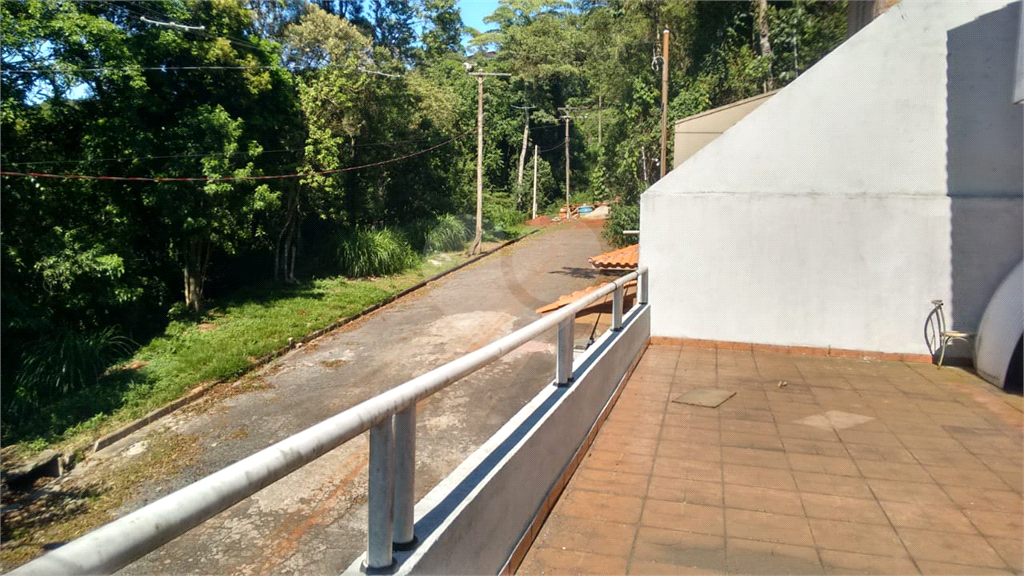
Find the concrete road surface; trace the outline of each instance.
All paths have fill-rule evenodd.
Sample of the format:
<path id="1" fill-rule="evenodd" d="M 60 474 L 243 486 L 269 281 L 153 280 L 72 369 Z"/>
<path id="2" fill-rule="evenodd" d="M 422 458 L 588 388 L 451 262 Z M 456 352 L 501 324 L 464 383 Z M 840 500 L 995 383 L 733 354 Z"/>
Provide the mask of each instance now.
<path id="1" fill-rule="evenodd" d="M 120 512 L 128 512 L 379 393 L 486 344 L 540 317 L 533 310 L 561 295 L 595 283 L 602 277 L 587 264 L 587 258 L 607 250 L 598 221 L 565 223 L 519 242 L 391 305 L 376 314 L 291 352 L 260 371 L 267 388 L 220 400 L 202 411 L 184 411 L 155 424 L 155 429 L 200 437 L 201 448 L 197 463 L 176 476 L 144 487 L 141 495 Z M 365 549 L 367 440 L 364 434 L 121 571 L 125 574 L 339 574 Z M 417 440 L 417 500 L 449 473 L 553 377 L 555 332 L 551 332 L 420 404 Z M 143 451 L 149 427 L 111 447 L 126 455 Z"/>

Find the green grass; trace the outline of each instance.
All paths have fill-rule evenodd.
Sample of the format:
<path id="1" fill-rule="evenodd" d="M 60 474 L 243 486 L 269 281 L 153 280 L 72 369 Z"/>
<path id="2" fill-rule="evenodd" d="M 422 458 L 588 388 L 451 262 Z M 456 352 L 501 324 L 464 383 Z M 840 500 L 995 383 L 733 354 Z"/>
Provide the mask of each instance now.
<path id="1" fill-rule="evenodd" d="M 6 430 L 5 454 L 28 455 L 49 447 L 79 446 L 182 395 L 197 385 L 237 377 L 250 370 L 258 359 L 287 345 L 289 338 L 300 339 L 308 334 L 354 314 L 423 280 L 465 261 L 462 255 L 452 254 L 424 264 L 404 273 L 380 278 L 352 280 L 341 277 L 312 280 L 289 286 L 270 285 L 250 288 L 222 301 L 210 301 L 208 310 L 199 321 L 173 321 L 164 333 L 143 346 L 129 359 L 110 369 L 97 384 L 68 395 L 15 428 Z"/>

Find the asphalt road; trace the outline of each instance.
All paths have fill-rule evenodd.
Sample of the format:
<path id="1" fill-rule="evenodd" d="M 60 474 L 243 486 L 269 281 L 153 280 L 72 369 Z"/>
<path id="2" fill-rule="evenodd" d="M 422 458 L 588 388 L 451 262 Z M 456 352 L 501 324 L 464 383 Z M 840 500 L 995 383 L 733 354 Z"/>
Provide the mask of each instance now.
<path id="1" fill-rule="evenodd" d="M 566 293 L 594 284 L 601 276 L 589 267 L 587 258 L 609 249 L 600 236 L 600 222 L 574 222 L 557 226 L 488 257 L 390 305 L 375 314 L 291 352 L 260 370 L 266 388 L 212 402 L 203 409 L 177 413 L 111 447 L 111 454 L 130 455 L 144 450 L 146 433 L 175 433 L 200 437 L 198 462 L 174 477 L 148 484 L 121 512 L 126 513 L 381 392 L 488 343 L 540 317 L 533 310 Z M 121 571 L 127 574 L 339 574 L 365 549 L 367 438 L 364 434 Z M 551 332 L 420 404 L 417 437 L 417 500 L 451 471 L 553 378 L 555 333 Z"/>

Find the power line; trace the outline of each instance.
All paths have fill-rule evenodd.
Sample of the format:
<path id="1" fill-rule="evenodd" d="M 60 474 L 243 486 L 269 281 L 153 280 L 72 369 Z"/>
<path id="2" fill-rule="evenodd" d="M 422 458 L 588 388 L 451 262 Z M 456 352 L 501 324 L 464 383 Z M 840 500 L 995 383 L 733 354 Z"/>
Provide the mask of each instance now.
<path id="1" fill-rule="evenodd" d="M 555 145 L 549 148 L 545 149 L 538 150 L 538 153 L 548 152 L 549 151 L 554 150 L 561 147 L 565 144 L 566 140 L 564 138 L 562 141 Z"/>
<path id="2" fill-rule="evenodd" d="M 15 73 L 48 73 L 71 74 L 93 72 L 124 71 L 167 71 L 188 70 L 192 71 L 199 70 L 235 70 L 280 68 L 287 71 L 287 68 L 276 65 L 246 65 L 242 66 L 147 66 L 125 67 L 103 67 L 66 69 L 52 68 L 2 69 L 0 72 Z"/>
<path id="3" fill-rule="evenodd" d="M 158 159 L 200 158 L 221 156 L 226 157 L 244 155 L 250 154 L 247 150 L 233 153 L 206 153 L 171 155 L 156 155 L 132 157 L 99 158 L 97 159 L 74 159 L 42 161 L 7 161 L 7 163 L 22 166 L 38 165 L 61 164 L 78 164 L 100 162 L 128 161 Z M 277 149 L 275 150 L 263 150 L 254 156 L 265 154 L 289 152 L 295 152 L 299 149 Z"/>
<path id="4" fill-rule="evenodd" d="M 561 128 L 561 126 L 557 124 L 552 124 L 554 125 L 542 126 L 531 126 L 530 130 L 533 132 L 549 129 Z"/>
<path id="5" fill-rule="evenodd" d="M 357 70 L 364 73 L 377 75 L 390 78 L 399 78 L 403 75 L 396 74 L 392 74 L 379 71 L 372 70 L 366 69 L 360 66 L 357 69 Z"/>
<path id="6" fill-rule="evenodd" d="M 384 165 L 399 161 L 423 154 L 442 147 L 466 136 L 471 132 L 467 132 L 439 144 L 416 152 L 390 159 L 361 165 L 335 169 L 280 175 L 246 176 L 204 177 L 138 177 L 68 174 L 52 174 L 44 173 L 0 171 L 0 176 L 61 179 L 90 180 L 147 182 L 215 182 L 269 180 L 302 178 L 317 175 L 328 175 Z"/>
<path id="7" fill-rule="evenodd" d="M 191 26 L 177 23 L 173 21 L 165 22 L 150 20 L 144 16 L 139 19 L 146 23 L 154 25 L 167 27 L 187 31 L 205 31 L 205 26 L 201 25 L 197 26 Z"/>
<path id="8" fill-rule="evenodd" d="M 5 161 L 5 163 L 21 166 L 61 164 L 77 164 L 101 162 L 127 161 L 161 159 L 195 158 L 214 157 L 226 157 L 244 155 L 251 155 L 247 150 L 231 153 L 216 152 L 208 153 L 165 155 L 157 155 L 130 157 L 124 157 L 89 159 L 75 159 L 40 161 Z M 388 146 L 394 146 L 411 143 L 432 140 L 433 138 L 426 137 L 420 138 L 382 142 L 353 144 L 349 147 L 355 148 Z M 268 150 L 261 150 L 259 154 L 253 154 L 254 157 L 264 154 L 294 152 L 304 151 L 304 148 L 287 148 Z"/>
<path id="9" fill-rule="evenodd" d="M 144 3 L 122 4 L 116 4 L 109 0 L 104 0 L 106 4 L 114 7 L 121 8 L 134 15 L 144 22 L 160 25 L 164 23 L 159 23 L 147 22 L 146 16 L 132 8 L 138 7 L 152 15 L 167 20 L 171 20 L 170 16 L 147 7 Z M 191 32 L 212 40 L 218 39 L 219 37 L 196 27 L 178 25 L 173 28 L 179 29 L 185 32 Z M 257 45 L 247 41 L 238 39 L 225 35 L 221 35 L 224 39 L 233 44 L 262 52 L 264 52 L 263 48 Z"/>
<path id="10" fill-rule="evenodd" d="M 51 73 L 70 74 L 92 72 L 121 71 L 168 71 L 187 70 L 191 71 L 204 70 L 236 70 L 259 69 L 272 69 L 276 68 L 293 73 L 288 67 L 279 65 L 242 65 L 238 66 L 146 66 L 124 67 L 102 67 L 66 69 L 54 68 L 37 68 L 17 69 L 3 68 L 0 72 L 17 73 Z M 361 72 L 393 77 L 400 77 L 398 76 L 375 71 L 358 68 L 356 69 Z M 317 68 L 341 68 L 346 66 L 338 64 L 323 64 Z"/>

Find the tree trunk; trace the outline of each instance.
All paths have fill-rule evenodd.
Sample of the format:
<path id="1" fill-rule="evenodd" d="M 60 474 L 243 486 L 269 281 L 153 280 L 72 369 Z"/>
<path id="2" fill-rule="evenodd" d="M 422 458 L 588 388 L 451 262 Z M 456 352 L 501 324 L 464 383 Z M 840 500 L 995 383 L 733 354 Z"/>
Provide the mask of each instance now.
<path id="1" fill-rule="evenodd" d="M 528 114 L 527 119 L 524 125 L 523 139 L 518 167 L 517 194 L 517 207 L 522 208 L 522 192 L 524 169 L 529 133 L 529 125 Z"/>
<path id="2" fill-rule="evenodd" d="M 291 245 L 291 256 L 289 266 L 286 277 L 286 282 L 291 283 L 295 283 L 295 267 L 297 247 L 301 240 L 301 229 L 298 225 L 299 223 L 297 217 L 296 220 L 294 230 L 294 239 Z"/>
<path id="3" fill-rule="evenodd" d="M 649 185 L 647 161 L 645 152 L 645 148 L 641 145 L 641 174 L 646 188 Z"/>
<path id="4" fill-rule="evenodd" d="M 294 281 L 293 267 L 289 265 L 289 256 L 295 241 L 296 232 L 300 223 L 298 211 L 298 190 L 293 190 L 293 194 L 288 199 L 286 207 L 286 219 L 279 236 L 275 249 L 274 276 L 275 281 L 283 280 L 287 282 Z"/>
<path id="5" fill-rule="evenodd" d="M 188 241 L 185 253 L 185 260 L 183 267 L 184 291 L 186 306 L 194 312 L 201 312 L 203 307 L 203 296 L 205 274 L 209 261 L 211 249 L 209 240 L 193 239 Z"/>
<path id="6" fill-rule="evenodd" d="M 765 91 L 771 91 L 774 87 L 774 79 L 771 65 L 772 49 L 770 41 L 770 33 L 767 15 L 767 0 L 757 0 L 757 19 L 760 42 L 761 56 L 769 58 L 768 76 L 765 85 Z"/>

